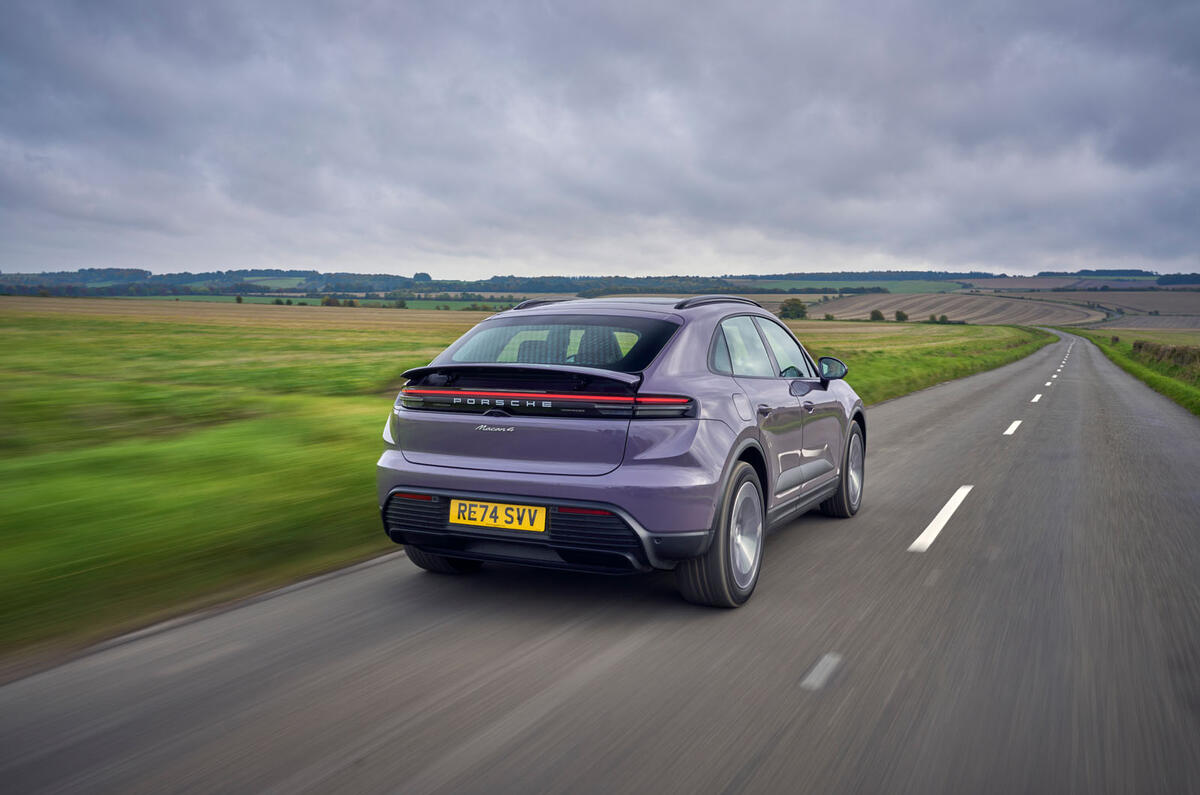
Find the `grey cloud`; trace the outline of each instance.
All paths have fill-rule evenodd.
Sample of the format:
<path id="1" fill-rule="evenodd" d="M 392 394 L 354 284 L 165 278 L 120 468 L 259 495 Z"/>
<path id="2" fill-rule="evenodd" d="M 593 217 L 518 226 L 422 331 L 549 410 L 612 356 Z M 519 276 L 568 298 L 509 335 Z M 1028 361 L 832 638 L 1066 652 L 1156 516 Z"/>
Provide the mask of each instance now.
<path id="1" fill-rule="evenodd" d="M 1061 266 L 1143 265 L 1164 270 L 1196 269 L 1200 259 L 1200 12 L 1196 3 L 966 3 L 948 2 L 864 5 L 826 2 L 522 4 L 64 3 L 10 4 L 0 34 L 0 269 L 31 270 L 110 265 L 169 270 L 248 266 L 394 271 L 432 270 L 449 277 L 516 272 L 725 272 L 877 267 L 983 267 L 1020 273 Z"/>

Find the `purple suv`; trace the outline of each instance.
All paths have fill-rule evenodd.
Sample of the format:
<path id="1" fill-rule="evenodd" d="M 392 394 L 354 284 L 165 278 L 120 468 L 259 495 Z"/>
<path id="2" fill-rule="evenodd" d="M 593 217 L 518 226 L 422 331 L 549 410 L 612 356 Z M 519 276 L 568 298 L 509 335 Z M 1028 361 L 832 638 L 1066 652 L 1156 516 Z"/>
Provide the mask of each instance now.
<path id="1" fill-rule="evenodd" d="M 784 325 L 753 301 L 729 296 L 698 296 L 685 299 L 631 298 L 556 301 L 532 300 L 482 321 L 426 366 L 410 370 L 383 434 L 386 448 L 378 464 L 379 499 L 386 532 L 418 566 L 438 573 L 469 573 L 488 560 L 613 574 L 674 568 L 682 596 L 696 603 L 728 607 L 742 605 L 753 593 L 761 567 L 765 531 L 816 507 L 833 516 L 848 517 L 858 512 L 863 490 L 866 425 L 862 402 L 844 379 L 847 366 L 830 356 L 814 361 Z"/>

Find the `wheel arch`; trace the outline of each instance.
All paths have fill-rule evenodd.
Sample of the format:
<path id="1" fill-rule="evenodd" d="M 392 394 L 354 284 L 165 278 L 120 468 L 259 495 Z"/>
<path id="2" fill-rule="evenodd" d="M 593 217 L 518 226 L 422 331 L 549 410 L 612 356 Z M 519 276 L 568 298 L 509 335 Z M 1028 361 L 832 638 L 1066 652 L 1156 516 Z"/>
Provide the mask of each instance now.
<path id="1" fill-rule="evenodd" d="M 726 468 L 726 478 L 734 462 L 744 461 L 750 464 L 754 469 L 759 478 L 760 484 L 763 490 L 764 506 L 766 503 L 767 495 L 770 491 L 769 471 L 767 467 L 765 455 L 757 442 L 753 440 L 747 440 L 741 445 L 732 461 L 730 466 Z"/>
<path id="2" fill-rule="evenodd" d="M 857 423 L 860 427 L 863 439 L 863 444 L 865 449 L 867 442 L 867 428 L 864 409 L 860 406 L 853 411 L 851 418 L 851 421 Z"/>

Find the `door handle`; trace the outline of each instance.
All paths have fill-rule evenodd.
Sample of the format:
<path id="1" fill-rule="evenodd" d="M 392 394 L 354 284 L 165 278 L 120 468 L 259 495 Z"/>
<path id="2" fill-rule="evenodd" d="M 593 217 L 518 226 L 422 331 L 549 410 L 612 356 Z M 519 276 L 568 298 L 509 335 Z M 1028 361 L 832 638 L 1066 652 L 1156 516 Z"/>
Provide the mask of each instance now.
<path id="1" fill-rule="evenodd" d="M 759 404 L 757 407 L 757 411 L 760 416 L 765 418 L 771 414 L 772 408 L 765 404 Z"/>
<path id="2" fill-rule="evenodd" d="M 806 412 L 810 414 L 815 411 L 815 404 L 811 401 L 803 401 L 802 405 Z"/>

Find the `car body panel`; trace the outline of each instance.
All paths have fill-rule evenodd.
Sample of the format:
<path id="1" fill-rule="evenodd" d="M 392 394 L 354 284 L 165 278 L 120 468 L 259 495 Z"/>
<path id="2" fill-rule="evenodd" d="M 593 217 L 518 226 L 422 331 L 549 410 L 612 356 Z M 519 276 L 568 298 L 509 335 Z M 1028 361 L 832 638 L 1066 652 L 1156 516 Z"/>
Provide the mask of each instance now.
<path id="1" fill-rule="evenodd" d="M 736 315 L 750 315 L 764 322 L 779 323 L 769 312 L 745 303 L 715 302 L 677 311 L 674 299 L 619 299 L 570 300 L 501 314 L 528 313 L 529 318 L 565 314 L 630 315 L 672 320 L 679 327 L 654 359 L 638 373 L 624 373 L 556 365 L 539 365 L 549 372 L 571 369 L 613 378 L 638 394 L 681 395 L 694 399 L 694 414 L 678 419 L 597 419 L 438 413 L 396 405 L 384 431 L 385 449 L 378 463 L 378 494 L 381 511 L 395 490 L 513 496 L 549 505 L 570 502 L 612 506 L 637 527 L 652 568 L 670 567 L 669 556 L 654 552 L 672 537 L 680 539 L 680 549 L 692 550 L 713 528 L 723 482 L 739 459 L 758 456 L 766 467 L 764 487 L 769 521 L 785 521 L 831 495 L 838 482 L 851 420 L 864 412 L 861 401 L 846 381 L 722 375 L 711 371 L 708 357 L 720 321 Z M 452 352 L 470 336 L 470 331 L 432 361 L 430 367 L 451 364 Z M 475 430 L 478 425 L 512 427 L 512 431 Z M 803 351 L 813 375 L 817 372 L 808 351 Z M 760 415 L 760 404 L 771 410 Z"/>

